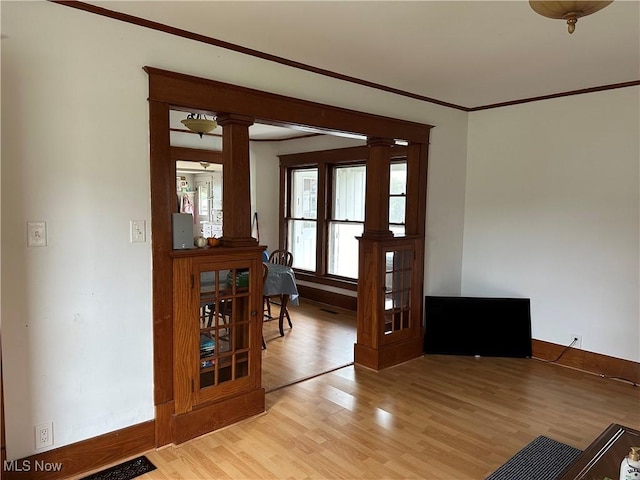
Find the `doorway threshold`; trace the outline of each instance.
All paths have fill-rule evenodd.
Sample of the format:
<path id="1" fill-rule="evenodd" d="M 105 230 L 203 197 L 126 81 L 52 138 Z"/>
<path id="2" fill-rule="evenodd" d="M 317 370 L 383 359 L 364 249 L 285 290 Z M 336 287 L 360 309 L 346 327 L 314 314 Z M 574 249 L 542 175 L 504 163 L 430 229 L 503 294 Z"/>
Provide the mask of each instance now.
<path id="1" fill-rule="evenodd" d="M 341 369 L 347 367 L 354 365 L 354 362 L 351 362 L 344 364 L 319 373 L 303 377 L 299 379 L 292 381 L 280 386 L 278 386 L 268 390 L 265 390 L 265 394 L 271 393 L 290 386 L 321 376 Z"/>

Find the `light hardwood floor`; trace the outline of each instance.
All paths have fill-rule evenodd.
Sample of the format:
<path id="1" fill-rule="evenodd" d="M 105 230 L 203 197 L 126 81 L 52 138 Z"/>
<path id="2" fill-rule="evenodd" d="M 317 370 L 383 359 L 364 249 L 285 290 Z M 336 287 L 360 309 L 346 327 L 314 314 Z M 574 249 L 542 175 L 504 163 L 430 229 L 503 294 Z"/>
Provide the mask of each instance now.
<path id="1" fill-rule="evenodd" d="M 271 306 L 274 319 L 263 323 L 263 332 L 267 348 L 262 351 L 262 386 L 269 392 L 288 384 L 344 366 L 353 362 L 356 337 L 356 323 L 355 312 L 302 299 L 299 306 L 288 307 L 294 328 L 289 329 L 285 319 L 285 337 L 280 337 L 277 317 L 280 308 L 276 305 Z"/>
<path id="2" fill-rule="evenodd" d="M 640 429 L 640 389 L 624 382 L 608 379 L 533 359 L 483 358 L 429 355 L 380 372 L 352 365 L 266 394 L 267 413 L 188 442 L 178 447 L 170 446 L 146 454 L 158 469 L 142 476 L 139 480 L 200 479 L 410 479 L 482 480 L 535 437 L 544 435 L 581 449 L 585 448 L 612 422 Z M 304 365 L 308 349 L 296 343 L 302 336 L 303 321 L 294 318 L 294 329 L 282 339 L 266 336 L 265 368 L 278 355 L 276 346 L 296 348 L 291 360 Z"/>

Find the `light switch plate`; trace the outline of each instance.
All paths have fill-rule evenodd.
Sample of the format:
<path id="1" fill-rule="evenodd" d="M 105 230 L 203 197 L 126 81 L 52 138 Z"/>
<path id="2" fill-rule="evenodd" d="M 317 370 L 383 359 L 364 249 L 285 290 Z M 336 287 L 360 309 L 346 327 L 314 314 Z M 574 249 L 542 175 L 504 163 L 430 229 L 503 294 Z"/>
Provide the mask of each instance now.
<path id="1" fill-rule="evenodd" d="M 45 247 L 47 244 L 46 226 L 46 222 L 40 221 L 31 221 L 27 223 L 27 243 L 28 247 Z"/>
<path id="2" fill-rule="evenodd" d="M 141 243 L 146 242 L 146 224 L 145 220 L 130 220 L 130 243 Z"/>

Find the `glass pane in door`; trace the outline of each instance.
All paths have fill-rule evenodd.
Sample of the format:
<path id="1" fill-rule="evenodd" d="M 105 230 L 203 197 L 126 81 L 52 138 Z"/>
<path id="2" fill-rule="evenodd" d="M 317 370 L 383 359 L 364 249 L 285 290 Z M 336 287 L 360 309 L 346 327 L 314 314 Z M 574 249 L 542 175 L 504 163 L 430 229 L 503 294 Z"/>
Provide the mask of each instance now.
<path id="1" fill-rule="evenodd" d="M 250 325 L 249 304 L 250 300 L 249 291 L 250 280 L 248 269 L 220 270 L 206 271 L 200 272 L 200 314 L 199 337 L 199 389 L 220 385 L 249 375 Z"/>
<path id="2" fill-rule="evenodd" d="M 411 268 L 412 252 L 408 250 L 399 250 L 385 252 L 385 315 L 384 334 L 388 335 L 411 327 L 410 320 L 410 316 L 411 304 L 410 300 L 411 286 Z"/>

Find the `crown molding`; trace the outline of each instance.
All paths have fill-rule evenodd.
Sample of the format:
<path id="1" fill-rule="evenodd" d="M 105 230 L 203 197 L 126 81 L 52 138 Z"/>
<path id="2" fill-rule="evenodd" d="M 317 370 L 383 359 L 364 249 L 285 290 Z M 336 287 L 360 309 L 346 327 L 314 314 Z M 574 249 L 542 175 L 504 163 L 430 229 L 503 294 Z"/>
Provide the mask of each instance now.
<path id="1" fill-rule="evenodd" d="M 363 86 L 417 100 L 467 112 L 473 112 L 568 96 L 579 95 L 608 90 L 640 85 L 640 80 L 636 80 L 547 95 L 471 107 L 467 107 L 443 101 L 433 98 L 335 72 L 235 44 L 214 38 L 139 17 L 111 10 L 84 2 L 71 0 L 48 0 L 49 2 L 69 7 L 158 31 L 222 48 L 276 63 Z"/>

